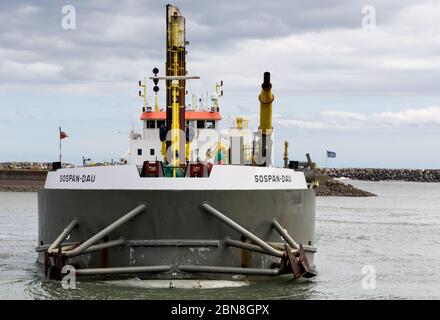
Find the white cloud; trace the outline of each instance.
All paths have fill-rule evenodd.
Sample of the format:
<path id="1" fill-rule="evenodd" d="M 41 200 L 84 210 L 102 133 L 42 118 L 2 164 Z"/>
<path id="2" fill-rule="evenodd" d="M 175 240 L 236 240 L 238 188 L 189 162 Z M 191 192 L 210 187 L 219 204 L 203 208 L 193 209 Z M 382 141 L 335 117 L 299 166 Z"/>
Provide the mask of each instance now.
<path id="1" fill-rule="evenodd" d="M 243 18 L 238 13 L 233 15 L 233 9 L 244 10 L 248 5 L 223 5 L 218 8 L 229 14 L 223 18 L 232 23 L 219 23 L 221 12 L 213 12 L 202 4 L 195 9 L 188 6 L 181 6 L 182 11 L 188 18 L 189 61 L 188 66 L 190 73 L 200 75 L 206 84 L 212 84 L 220 78 L 228 82 L 228 90 L 243 92 L 258 85 L 262 72 L 268 70 L 273 73 L 278 91 L 283 90 L 296 93 L 313 94 L 364 92 L 399 93 L 438 92 L 440 88 L 440 35 L 439 3 L 425 0 L 414 3 L 407 1 L 391 1 L 383 7 L 377 4 L 377 29 L 368 31 L 360 28 L 361 10 L 349 0 L 339 6 L 331 5 L 314 7 L 307 3 L 303 4 L 307 20 L 301 20 L 303 25 L 289 25 L 291 19 L 278 12 L 283 20 L 273 28 L 271 7 L 263 6 L 265 15 L 249 16 L 244 26 L 237 21 Z M 163 48 L 164 30 L 163 7 L 155 3 L 140 6 L 136 1 L 120 7 L 114 2 L 98 11 L 103 2 L 94 2 L 91 8 L 78 7 L 78 29 L 68 33 L 59 29 L 59 18 L 43 19 L 23 19 L 13 14 L 13 28 L 4 25 L 0 38 L 8 49 L 21 52 L 16 58 L 9 58 L 10 62 L 33 64 L 39 63 L 54 64 L 64 67 L 61 78 L 54 78 L 50 72 L 40 77 L 40 83 L 65 85 L 72 82 L 82 82 L 90 86 L 104 76 L 113 83 L 121 83 L 127 80 L 128 72 L 134 73 L 133 61 L 158 61 L 162 64 L 164 59 Z M 15 10 L 21 12 L 48 11 L 33 6 L 24 7 Z M 153 66 L 136 64 L 137 68 L 147 72 Z M 56 25 L 48 27 L 48 21 L 57 21 Z M 3 78 L 2 85 L 9 81 L 9 89 L 11 79 Z M 76 70 L 95 70 L 79 74 Z M 33 54 L 26 59 L 22 58 L 28 52 Z M 343 20 L 354 24 L 344 25 Z M 260 32 L 250 34 L 255 28 Z M 385 20 L 386 15 L 392 17 Z"/>
<path id="2" fill-rule="evenodd" d="M 34 15 L 40 11 L 40 9 L 36 6 L 30 5 L 26 5 L 24 6 L 20 6 L 16 11 L 18 15 L 27 17 L 33 15 Z"/>
<path id="3" fill-rule="evenodd" d="M 416 109 L 408 109 L 403 111 L 397 112 L 387 112 L 375 113 L 371 115 L 371 119 L 376 123 L 380 124 L 397 126 L 400 125 L 440 125 L 440 107 L 436 106 L 429 106 L 431 107 Z"/>
<path id="4" fill-rule="evenodd" d="M 362 121 L 367 120 L 367 116 L 359 113 L 350 112 L 342 111 L 324 111 L 320 113 L 323 116 L 327 116 L 331 118 L 337 118 L 342 119 L 355 120 Z"/>
<path id="5" fill-rule="evenodd" d="M 317 115 L 313 115 L 306 117 L 290 118 L 279 115 L 274 116 L 274 120 L 275 124 L 285 127 L 290 127 L 307 130 L 344 131 L 357 131 L 367 129 L 384 129 L 393 127 L 412 126 L 434 126 L 440 128 L 440 107 L 436 106 L 430 106 L 425 108 L 413 108 L 395 112 L 389 111 L 369 114 L 363 113 L 350 113 L 343 111 L 325 111 L 321 112 Z"/>
<path id="6" fill-rule="evenodd" d="M 8 81 L 8 80 L 12 80 L 37 81 L 42 78 L 47 80 L 48 79 L 55 79 L 60 73 L 63 69 L 63 67 L 59 65 L 42 62 L 38 62 L 24 63 L 12 61 L 4 61 L 0 66 L 0 73 L 1 75 L 0 79 Z"/>
<path id="7" fill-rule="evenodd" d="M 345 126 L 340 124 L 338 125 L 333 125 L 330 123 L 323 121 L 306 120 L 290 119 L 280 119 L 276 121 L 276 122 L 286 127 L 294 127 L 307 130 L 344 130 L 349 129 Z"/>
<path id="8" fill-rule="evenodd" d="M 306 0 L 284 1 L 220 1 L 214 9 L 209 1 L 195 0 L 178 5 L 187 18 L 188 64 L 188 74 L 201 76 L 202 81 L 192 82 L 193 92 L 198 94 L 212 91 L 215 81 L 224 80 L 225 86 L 221 106 L 224 119 L 239 112 L 252 120 L 252 129 L 258 126 L 258 92 L 264 71 L 271 71 L 276 102 L 275 111 L 285 114 L 274 115 L 274 124 L 290 129 L 281 131 L 295 139 L 300 135 L 306 152 L 336 145 L 339 153 L 356 131 L 363 130 L 363 139 L 352 142 L 348 158 L 362 154 L 362 161 L 371 157 L 370 163 L 376 163 L 378 157 L 363 153 L 364 146 L 384 145 L 383 156 L 391 155 L 402 161 L 410 149 L 420 150 L 420 140 L 426 145 L 425 155 L 437 153 L 431 159 L 438 159 L 439 154 L 432 146 L 438 138 L 439 119 L 440 65 L 440 3 L 436 0 L 371 0 L 377 11 L 377 29 L 369 31 L 361 29 L 361 10 L 364 0 L 312 1 Z M 49 131 L 38 121 L 28 121 L 28 126 L 19 125 L 23 120 L 8 110 L 21 110 L 48 114 L 43 117 L 49 125 L 70 121 L 70 128 L 103 132 L 111 132 L 129 125 L 130 114 L 139 110 L 142 101 L 137 97 L 137 80 L 150 72 L 157 65 L 163 73 L 165 54 L 164 0 L 126 1 L 95 0 L 74 2 L 77 9 L 77 29 L 70 32 L 61 29 L 61 8 L 66 1 L 25 1 L 36 5 L 23 5 L 22 1 L 0 1 L 0 92 L 2 96 L 0 109 L 0 134 L 17 136 Z M 78 145 L 89 144 L 94 153 L 107 154 L 115 150 L 115 142 L 106 135 L 100 141 L 91 135 L 75 140 Z M 380 140 L 373 134 L 382 130 L 408 136 L 392 146 L 393 135 L 380 135 Z M 18 156 L 23 153 L 23 145 L 15 144 L 7 147 Z M 397 106 L 433 106 L 395 111 Z M 426 139 L 425 128 L 434 128 L 430 140 Z M 389 112 L 376 112 L 381 105 L 389 106 Z M 72 156 L 84 151 L 79 147 Z M 164 102 L 162 86 L 160 102 Z M 26 86 L 26 95 L 20 94 Z M 385 144 L 383 136 L 389 137 Z"/>
<path id="9" fill-rule="evenodd" d="M 420 36 L 422 37 L 427 34 L 437 34 L 440 30 L 440 26 L 438 17 L 439 13 L 439 3 L 435 0 L 434 0 L 423 3 L 418 1 L 415 3 L 402 7 L 398 15 L 394 16 L 390 24 L 394 26 L 399 26 L 399 32 L 411 33 L 420 32 Z"/>

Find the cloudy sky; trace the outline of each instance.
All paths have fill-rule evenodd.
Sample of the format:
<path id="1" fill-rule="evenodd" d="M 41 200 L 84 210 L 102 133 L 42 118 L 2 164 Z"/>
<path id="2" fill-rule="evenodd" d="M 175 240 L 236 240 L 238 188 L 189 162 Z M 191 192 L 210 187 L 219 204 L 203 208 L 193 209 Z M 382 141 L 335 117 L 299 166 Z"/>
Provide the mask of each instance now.
<path id="1" fill-rule="evenodd" d="M 361 0 L 219 1 L 174 1 L 187 19 L 188 73 L 201 76 L 201 81 L 191 83 L 190 91 L 197 93 L 212 92 L 214 83 L 223 79 L 225 95 L 220 102 L 224 119 L 240 115 L 249 118 L 255 127 L 258 120 L 258 93 L 264 71 L 271 71 L 275 96 L 274 109 L 278 163 L 281 163 L 282 141 L 289 140 L 291 158 L 302 159 L 307 151 L 322 167 L 325 163 L 325 150 L 337 152 L 337 158 L 329 160 L 329 166 L 439 168 L 440 160 L 440 2 L 432 0 L 410 0 L 365 1 Z M 142 101 L 137 96 L 137 81 L 150 73 L 154 65 L 163 71 L 165 41 L 165 1 L 118 1 L 114 0 L 64 1 L 0 1 L 0 160 L 54 161 L 58 154 L 58 125 L 70 135 L 63 143 L 65 161 L 80 163 L 83 155 L 98 161 L 121 157 L 128 147 L 127 133 L 133 124 L 140 129 L 138 118 Z M 62 29 L 62 7 L 71 4 L 76 8 L 76 30 Z M 375 9 L 375 29 L 366 16 Z"/>

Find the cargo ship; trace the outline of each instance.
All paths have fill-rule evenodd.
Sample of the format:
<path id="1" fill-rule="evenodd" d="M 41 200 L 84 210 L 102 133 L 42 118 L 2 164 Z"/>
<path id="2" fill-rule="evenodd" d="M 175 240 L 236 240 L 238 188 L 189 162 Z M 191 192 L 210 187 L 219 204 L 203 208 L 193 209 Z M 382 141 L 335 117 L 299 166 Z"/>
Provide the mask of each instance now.
<path id="1" fill-rule="evenodd" d="M 43 264 L 46 277 L 62 280 L 68 266 L 77 276 L 134 277 L 149 279 L 234 279 L 238 276 L 247 279 L 283 277 L 299 278 L 315 276 L 314 257 L 316 251 L 315 240 L 315 201 L 312 161 L 289 161 L 285 144 L 284 167 L 275 167 L 272 116 L 273 95 L 270 72 L 264 72 L 259 96 L 260 126 L 256 131 L 250 131 L 244 118 L 237 118 L 235 125 L 224 132 L 219 129 L 222 117 L 219 105 L 222 82 L 216 84 L 216 90 L 211 96 L 211 107 L 186 103 L 186 86 L 189 81 L 196 81 L 200 77 L 188 75 L 186 63 L 187 46 L 185 20 L 178 7 L 166 5 L 166 57 L 165 72 L 161 76 L 159 68 L 154 68 L 151 77 L 155 99 L 154 107 L 147 104 L 147 79 L 139 82 L 144 103 L 140 117 L 143 127 L 143 134 L 130 133 L 130 149 L 125 162 L 106 166 L 86 166 L 71 168 L 59 168 L 48 173 L 44 187 L 38 194 L 38 260 Z M 159 106 L 157 93 L 163 83 L 166 93 L 166 103 L 164 107 Z"/>

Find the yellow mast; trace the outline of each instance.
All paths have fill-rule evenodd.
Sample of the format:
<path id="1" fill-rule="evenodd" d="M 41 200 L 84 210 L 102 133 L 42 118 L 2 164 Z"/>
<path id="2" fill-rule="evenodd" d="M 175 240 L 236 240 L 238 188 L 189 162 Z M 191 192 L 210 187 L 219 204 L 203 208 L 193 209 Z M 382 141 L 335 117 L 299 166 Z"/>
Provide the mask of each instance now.
<path id="1" fill-rule="evenodd" d="M 186 44 L 185 35 L 185 18 L 181 15 L 180 10 L 176 7 L 171 5 L 167 5 L 167 49 L 166 72 L 167 79 L 166 80 L 167 93 L 166 106 L 166 125 L 168 133 L 172 129 L 170 141 L 165 142 L 167 149 L 171 149 L 171 155 L 167 162 L 172 165 L 173 176 L 176 176 L 176 171 L 185 160 L 185 85 L 186 67 L 185 56 L 186 52 L 185 48 Z"/>
<path id="2" fill-rule="evenodd" d="M 177 80 L 173 80 L 171 84 L 172 88 L 172 121 L 171 125 L 172 133 L 172 155 L 173 177 L 176 177 L 176 169 L 179 165 L 179 159 L 177 155 L 179 155 L 180 134 L 179 117 L 180 106 L 177 100 L 179 88 L 179 83 Z M 179 26 L 176 20 L 172 24 L 172 47 L 177 48 L 178 46 L 178 38 Z M 174 49 L 173 52 L 173 75 L 178 77 L 179 63 L 178 54 L 178 50 Z"/>

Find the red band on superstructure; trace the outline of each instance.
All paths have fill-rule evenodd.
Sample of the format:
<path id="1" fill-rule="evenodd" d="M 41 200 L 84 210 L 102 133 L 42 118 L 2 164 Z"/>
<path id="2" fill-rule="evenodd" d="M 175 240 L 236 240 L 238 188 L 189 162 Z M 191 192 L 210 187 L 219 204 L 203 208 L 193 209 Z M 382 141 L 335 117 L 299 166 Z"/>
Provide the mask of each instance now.
<path id="1" fill-rule="evenodd" d="M 185 114 L 185 119 L 189 121 L 194 120 L 221 120 L 221 116 L 219 112 L 199 111 L 186 111 Z M 143 112 L 141 115 L 140 119 L 143 120 L 165 120 L 166 118 L 166 112 L 162 111 L 154 112 L 156 111 L 152 111 L 150 112 Z"/>

